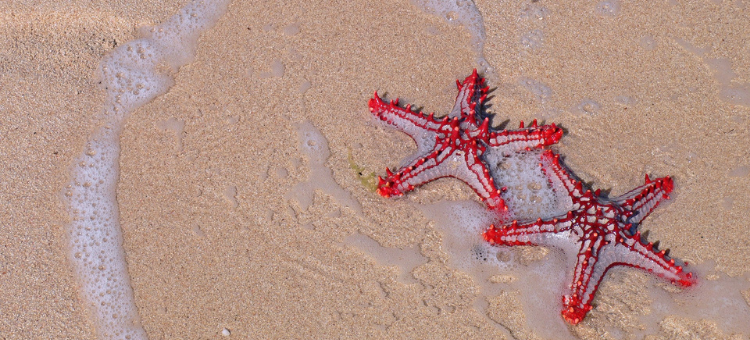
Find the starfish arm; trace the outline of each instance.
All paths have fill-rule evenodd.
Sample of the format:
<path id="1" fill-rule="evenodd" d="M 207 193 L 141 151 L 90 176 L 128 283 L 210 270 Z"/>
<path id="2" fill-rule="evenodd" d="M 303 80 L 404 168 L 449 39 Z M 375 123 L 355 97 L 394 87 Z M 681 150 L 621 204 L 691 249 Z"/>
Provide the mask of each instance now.
<path id="1" fill-rule="evenodd" d="M 635 235 L 631 236 L 621 233 L 616 241 L 610 244 L 607 248 L 602 250 L 600 257 L 602 262 L 606 262 L 607 266 L 620 265 L 624 265 L 642 269 L 669 281 L 674 284 L 686 287 L 690 286 L 696 283 L 696 278 L 692 273 L 684 271 L 682 266 L 676 264 L 674 260 L 668 257 L 666 250 L 657 250 L 653 243 L 642 244 L 640 234 L 638 231 Z"/>
<path id="2" fill-rule="evenodd" d="M 495 148 L 502 147 L 508 153 L 517 152 L 536 148 L 540 148 L 557 143 L 562 136 L 563 130 L 558 127 L 554 124 L 538 126 L 535 119 L 530 126 L 523 128 L 523 122 L 521 122 L 521 129 L 511 130 L 494 131 L 490 133 L 488 145 Z"/>
<path id="3" fill-rule="evenodd" d="M 542 153 L 541 160 L 542 170 L 543 170 L 555 191 L 562 189 L 566 191 L 573 199 L 581 198 L 583 195 L 583 190 L 581 182 L 571 177 L 566 169 L 562 165 L 560 161 L 560 156 L 554 153 L 550 150 L 546 150 Z"/>
<path id="4" fill-rule="evenodd" d="M 659 205 L 661 201 L 669 199 L 668 194 L 673 190 L 674 186 L 672 179 L 668 176 L 651 180 L 646 174 L 646 181 L 644 185 L 640 186 L 621 196 L 614 199 L 614 202 L 619 205 L 626 211 L 625 216 L 627 220 L 622 222 L 635 224 L 639 223 L 645 218 Z"/>
<path id="5" fill-rule="evenodd" d="M 563 296 L 563 318 L 572 324 L 578 324 L 592 308 L 591 303 L 606 272 L 611 268 L 618 265 L 624 265 L 639 268 L 655 274 L 676 284 L 687 287 L 697 282 L 692 273 L 684 272 L 682 267 L 675 264 L 674 260 L 665 258 L 665 252 L 654 251 L 653 244 L 641 244 L 639 234 L 632 236 L 608 234 L 604 237 L 590 238 L 584 241 L 579 252 L 570 294 Z"/>
<path id="6" fill-rule="evenodd" d="M 578 324 L 593 307 L 591 303 L 602 279 L 610 267 L 600 262 L 598 255 L 606 242 L 603 237 L 599 236 L 586 239 L 582 244 L 578 254 L 572 282 L 570 286 L 570 293 L 563 296 L 563 309 L 561 314 L 565 320 L 572 324 Z"/>
<path id="7" fill-rule="evenodd" d="M 403 108 L 398 105 L 398 100 L 389 102 L 385 102 L 378 96 L 376 91 L 369 103 L 370 112 L 382 121 L 395 128 L 409 135 L 418 145 L 422 149 L 423 140 L 434 141 L 435 136 L 445 124 L 448 119 L 439 120 L 435 119 L 433 115 L 425 115 L 421 113 L 412 111 L 410 106 Z"/>
<path id="8" fill-rule="evenodd" d="M 512 224 L 499 227 L 492 226 L 484 232 L 483 236 L 485 240 L 494 245 L 506 245 L 510 246 L 519 245 L 531 245 L 550 246 L 563 248 L 567 248 L 568 238 L 570 235 L 574 217 L 571 212 L 567 216 L 546 221 L 538 219 L 534 222 L 523 224 L 513 221 Z"/>
<path id="9" fill-rule="evenodd" d="M 459 90 L 454 107 L 448 116 L 451 118 L 463 118 L 474 119 L 476 116 L 477 110 L 486 99 L 488 91 L 484 78 L 480 77 L 475 68 L 471 76 L 469 76 L 461 83 L 457 82 L 457 86 Z"/>
<path id="10" fill-rule="evenodd" d="M 468 149 L 464 155 L 465 161 L 460 163 L 456 168 L 454 176 L 464 182 L 472 188 L 482 201 L 486 203 L 489 208 L 502 212 L 507 210 L 504 200 L 501 197 L 501 190 L 498 189 L 486 165 L 479 156 L 477 146 Z"/>
<path id="11" fill-rule="evenodd" d="M 449 139 L 440 141 L 444 145 L 438 145 L 438 150 L 425 157 L 416 160 L 401 169 L 396 173 L 389 173 L 386 178 L 380 180 L 378 192 L 385 197 L 399 195 L 412 190 L 417 186 L 444 177 L 453 177 L 462 181 L 471 187 L 490 208 L 502 211 L 506 209 L 505 205 L 495 184 L 486 167 L 479 157 L 476 146 L 464 149 L 457 149 Z"/>
<path id="12" fill-rule="evenodd" d="M 451 169 L 443 164 L 446 160 L 450 158 L 455 151 L 455 149 L 445 145 L 445 140 L 440 140 L 437 145 L 437 150 L 424 157 L 415 160 L 403 167 L 397 173 L 392 173 L 388 171 L 386 179 L 380 178 L 378 186 L 378 193 L 385 197 L 398 196 L 412 190 L 417 186 L 427 183 L 440 178 L 453 176 Z"/>

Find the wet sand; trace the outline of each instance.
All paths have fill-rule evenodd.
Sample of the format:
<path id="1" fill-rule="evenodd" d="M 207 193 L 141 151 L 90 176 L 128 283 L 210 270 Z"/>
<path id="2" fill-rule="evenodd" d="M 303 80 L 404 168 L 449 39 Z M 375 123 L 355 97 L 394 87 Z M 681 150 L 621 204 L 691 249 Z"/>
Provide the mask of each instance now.
<path id="1" fill-rule="evenodd" d="M 404 1 L 343 1 L 325 5 L 289 3 L 234 2 L 225 16 L 201 38 L 195 61 L 179 70 L 171 90 L 133 113 L 121 134 L 120 180 L 117 193 L 129 273 L 142 323 L 150 339 L 222 338 L 222 329 L 230 330 L 230 338 L 539 338 L 519 309 L 517 291 L 493 297 L 485 312 L 475 307 L 480 284 L 450 264 L 443 233 L 413 205 L 476 198 L 469 188 L 452 178 L 431 183 L 402 199 L 383 199 L 364 186 L 350 165 L 349 155 L 358 166 L 381 175 L 416 150 L 408 136 L 373 123 L 366 104 L 374 91 L 443 115 L 453 106 L 456 79 L 462 79 L 478 66 L 469 31 Z M 536 118 L 562 125 L 567 132 L 555 149 L 580 179 L 618 195 L 642 183 L 643 175 L 672 176 L 677 184 L 672 200 L 649 217 L 641 227 L 679 258 L 704 267 L 706 284 L 735 276 L 748 289 L 750 185 L 750 50 L 750 3 L 734 1 L 646 5 L 585 2 L 569 7 L 541 1 L 509 4 L 478 0 L 486 31 L 484 57 L 492 68 L 484 72 L 495 90 L 491 103 L 496 123 L 516 124 Z M 56 1 L 30 6 L 13 1 L 0 4 L 0 154 L 0 314 L 0 339 L 95 339 L 94 327 L 79 297 L 66 255 L 65 228 L 69 218 L 60 199 L 73 158 L 81 152 L 95 115 L 102 109 L 104 90 L 97 86 L 96 70 L 102 57 L 119 44 L 138 37 L 139 27 L 157 24 L 183 7 L 186 1 L 76 4 Z M 715 319 L 672 316 L 646 321 L 654 313 L 653 298 L 640 285 L 669 289 L 639 270 L 625 269 L 607 275 L 586 321 L 568 330 L 582 339 L 731 338 L 733 333 Z M 361 213 L 323 190 L 315 191 L 308 208 L 289 193 L 300 182 L 313 181 L 310 162 L 298 143 L 299 124 L 308 121 L 327 139 L 330 156 L 325 164 L 336 183 L 361 205 Z M 400 267 L 380 264 L 377 257 L 345 241 L 360 233 L 386 248 L 417 249 L 426 260 L 412 269 L 413 280 L 401 280 Z"/>

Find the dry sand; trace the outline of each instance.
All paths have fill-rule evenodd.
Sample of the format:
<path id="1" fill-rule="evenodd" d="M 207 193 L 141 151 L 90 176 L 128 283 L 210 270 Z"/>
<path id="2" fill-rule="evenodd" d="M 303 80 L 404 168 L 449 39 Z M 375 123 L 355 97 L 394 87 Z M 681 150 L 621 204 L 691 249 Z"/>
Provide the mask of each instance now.
<path id="1" fill-rule="evenodd" d="M 382 199 L 362 185 L 348 162 L 349 151 L 357 164 L 379 175 L 415 150 L 409 137 L 374 124 L 365 105 L 375 89 L 442 115 L 454 104 L 455 84 L 477 66 L 468 31 L 405 1 L 327 1 L 326 3 L 235 1 L 219 23 L 202 37 L 196 60 L 181 69 L 171 90 L 135 112 L 123 129 L 118 197 L 128 268 L 143 325 L 151 339 L 219 338 L 226 327 L 234 338 L 536 338 L 517 308 L 519 295 L 511 291 L 492 299 L 485 313 L 474 308 L 480 287 L 471 277 L 449 266 L 441 233 L 411 204 L 473 198 L 470 190 L 450 178 L 430 184 L 402 200 Z M 659 2 L 647 5 L 616 1 L 613 14 L 594 1 L 565 6 L 547 2 L 507 2 L 476 0 L 486 31 L 484 57 L 494 69 L 487 72 L 491 87 L 498 87 L 491 103 L 497 122 L 542 119 L 562 125 L 568 132 L 554 149 L 566 156 L 566 164 L 584 180 L 618 195 L 642 183 L 643 173 L 673 176 L 677 186 L 671 203 L 658 210 L 641 226 L 677 257 L 708 268 L 707 284 L 733 276 L 748 288 L 750 185 L 750 4 L 746 1 Z M 187 1 L 10 1 L 0 3 L 0 334 L 0 339 L 94 339 L 94 329 L 80 300 L 66 257 L 65 228 L 68 218 L 59 197 L 72 159 L 81 152 L 94 115 L 101 111 L 104 91 L 97 86 L 96 69 L 101 58 L 117 45 L 137 37 L 138 27 L 156 24 L 173 14 Z M 670 316 L 654 321 L 655 330 L 642 325 L 653 301 L 639 286 L 659 284 L 646 274 L 630 268 L 607 276 L 587 320 L 569 331 L 584 339 L 643 337 L 643 327 L 650 338 L 729 338 L 733 334 L 716 319 Z M 309 161 L 299 148 L 297 125 L 308 120 L 326 137 L 331 154 L 326 164 L 337 183 L 362 205 L 361 214 L 319 190 L 307 209 L 288 196 L 295 184 L 309 180 Z M 427 262 L 413 269 L 413 283 L 400 280 L 399 268 L 380 264 L 376 258 L 343 240 L 360 232 L 385 247 L 418 249 Z M 168 128 L 183 121 L 184 131 Z"/>

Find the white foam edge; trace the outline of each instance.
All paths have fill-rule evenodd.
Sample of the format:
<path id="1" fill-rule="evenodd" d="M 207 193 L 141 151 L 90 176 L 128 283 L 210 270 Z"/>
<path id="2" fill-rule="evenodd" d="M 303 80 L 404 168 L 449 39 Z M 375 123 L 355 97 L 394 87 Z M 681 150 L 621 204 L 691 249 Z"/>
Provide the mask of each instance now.
<path id="1" fill-rule="evenodd" d="M 426 216 L 435 222 L 436 228 L 442 232 L 444 248 L 450 255 L 450 263 L 452 267 L 470 275 L 481 288 L 478 298 L 474 305 L 481 314 L 487 316 L 488 298 L 497 295 L 506 290 L 516 290 L 520 292 L 519 297 L 526 319 L 527 327 L 540 336 L 559 339 L 574 338 L 558 312 L 562 309 L 561 297 L 565 290 L 566 284 L 570 279 L 568 271 L 575 262 L 575 258 L 560 250 L 552 248 L 544 260 L 534 262 L 526 266 L 519 265 L 516 253 L 511 247 L 495 247 L 484 241 L 481 235 L 490 225 L 498 223 L 497 216 L 475 201 L 459 201 L 457 202 L 443 202 L 417 206 Z M 509 275 L 517 279 L 512 283 L 492 283 L 490 279 L 497 275 Z"/>
<path id="2" fill-rule="evenodd" d="M 422 255 L 418 245 L 413 245 L 409 247 L 401 248 L 385 247 L 369 236 L 361 233 L 354 233 L 344 239 L 343 245 L 350 246 L 372 257 L 378 265 L 397 267 L 399 271 L 398 280 L 403 283 L 408 284 L 412 284 L 418 282 L 413 275 L 413 270 L 419 266 L 427 263 L 428 259 Z"/>
<path id="3" fill-rule="evenodd" d="M 716 269 L 715 261 L 707 261 L 698 265 L 690 264 L 687 269 L 697 274 L 698 284 L 692 287 L 681 289 L 671 288 L 669 284 L 653 276 L 654 285 L 666 287 L 663 289 L 648 289 L 649 295 L 653 301 L 652 306 L 652 313 L 641 317 L 641 321 L 646 325 L 646 330 L 652 332 L 658 330 L 662 321 L 669 316 L 687 319 L 696 322 L 703 320 L 708 320 L 715 323 L 719 330 L 726 336 L 733 334 L 750 335 L 750 301 L 742 293 L 750 295 L 750 273 L 733 277 L 725 274 Z"/>
<path id="4" fill-rule="evenodd" d="M 486 38 L 486 34 L 484 26 L 484 20 L 482 14 L 472 0 L 411 0 L 412 4 L 426 13 L 438 16 L 443 18 L 450 23 L 456 23 L 462 25 L 469 31 L 471 38 L 471 47 L 477 55 L 477 61 L 481 70 L 491 73 L 492 68 L 484 57 L 484 47 Z"/>
<path id="5" fill-rule="evenodd" d="M 180 67 L 193 60 L 199 35 L 214 24 L 227 8 L 229 0 L 197 0 L 191 2 L 162 24 L 151 28 L 145 37 L 128 42 L 112 51 L 102 59 L 99 70 L 102 86 L 106 92 L 106 100 L 93 132 L 89 138 L 83 151 L 75 160 L 70 170 L 70 181 L 63 191 L 63 201 L 71 220 L 66 229 L 69 261 L 78 284 L 78 291 L 99 339 L 147 339 L 146 334 L 140 322 L 127 269 L 120 225 L 116 191 L 119 178 L 119 135 L 125 120 L 133 111 L 167 91 L 174 84 L 174 76 Z"/>
<path id="6" fill-rule="evenodd" d="M 307 210 L 313 203 L 314 194 L 315 190 L 319 189 L 329 195 L 339 204 L 352 210 L 359 215 L 363 214 L 361 203 L 335 181 L 332 170 L 325 165 L 330 155 L 330 151 L 328 145 L 328 141 L 321 131 L 310 122 L 306 120 L 297 125 L 299 140 L 300 151 L 307 156 L 310 169 L 310 174 L 308 180 L 303 182 L 298 183 L 289 191 L 285 197 L 295 199 L 303 210 Z"/>

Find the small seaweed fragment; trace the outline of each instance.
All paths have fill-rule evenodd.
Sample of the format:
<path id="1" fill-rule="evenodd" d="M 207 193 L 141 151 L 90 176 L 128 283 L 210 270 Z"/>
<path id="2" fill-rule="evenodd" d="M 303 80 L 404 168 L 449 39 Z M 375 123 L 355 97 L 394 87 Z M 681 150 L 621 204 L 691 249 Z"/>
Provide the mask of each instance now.
<path id="1" fill-rule="evenodd" d="M 351 149 L 349 147 L 348 152 L 348 160 L 350 168 L 355 171 L 357 177 L 361 183 L 368 191 L 373 192 L 377 191 L 377 177 L 375 172 L 371 172 L 365 176 L 366 169 L 358 165 L 354 160 Z"/>

